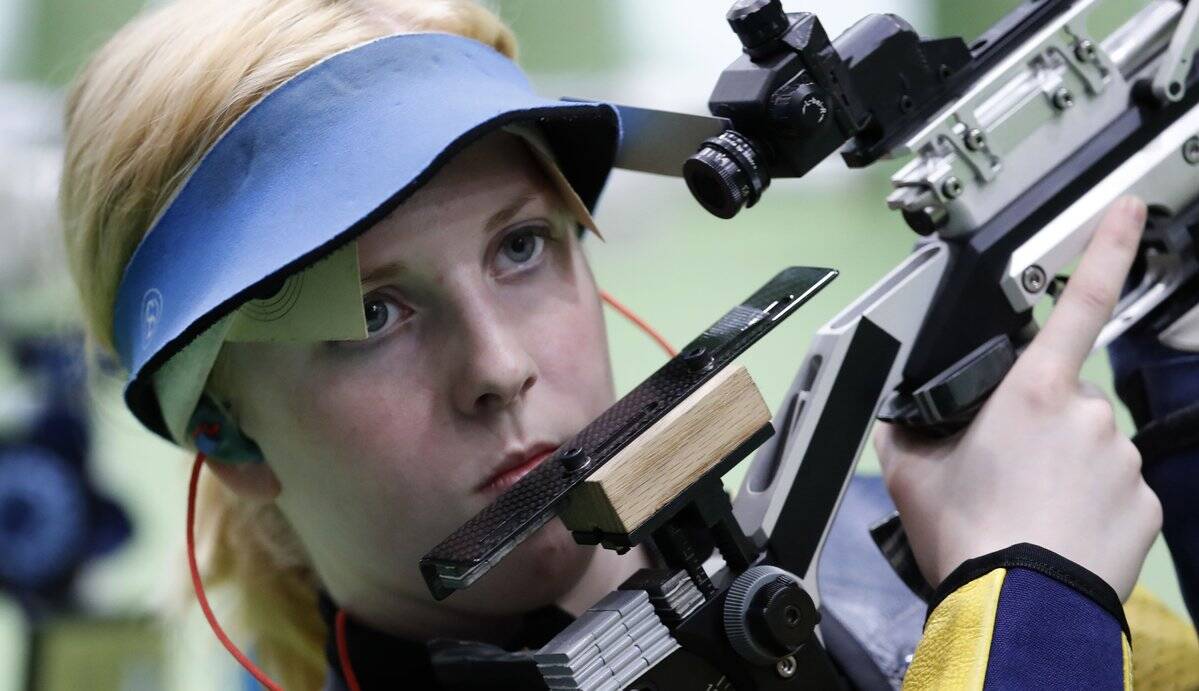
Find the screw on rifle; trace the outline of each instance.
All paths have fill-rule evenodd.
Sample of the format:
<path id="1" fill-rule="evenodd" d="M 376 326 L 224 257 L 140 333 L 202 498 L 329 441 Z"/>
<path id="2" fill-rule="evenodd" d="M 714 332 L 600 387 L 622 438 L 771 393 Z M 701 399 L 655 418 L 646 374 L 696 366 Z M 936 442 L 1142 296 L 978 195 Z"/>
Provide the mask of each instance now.
<path id="1" fill-rule="evenodd" d="M 955 176 L 951 176 L 943 182 L 941 189 L 943 195 L 948 199 L 956 199 L 963 193 L 964 189 L 962 182 Z"/>
<path id="2" fill-rule="evenodd" d="M 590 464 L 591 460 L 581 447 L 575 447 L 566 451 L 559 459 L 560 462 L 566 471 L 570 473 L 576 472 L 585 468 Z"/>
<path id="3" fill-rule="evenodd" d="M 1072 107 L 1075 102 L 1074 97 L 1071 91 L 1065 87 L 1060 87 L 1052 94 L 1052 102 L 1054 107 L 1060 111 L 1064 111 Z"/>
<path id="4" fill-rule="evenodd" d="M 1195 136 L 1187 140 L 1182 147 L 1182 154 L 1187 163 L 1193 165 L 1199 164 L 1199 136 Z"/>
<path id="5" fill-rule="evenodd" d="M 1022 285 L 1025 290 L 1031 293 L 1035 293 L 1039 292 L 1045 287 L 1047 276 L 1043 268 L 1037 265 L 1031 265 L 1023 271 L 1021 279 Z"/>
<path id="6" fill-rule="evenodd" d="M 1074 54 L 1079 61 L 1086 62 L 1092 62 L 1096 56 L 1096 48 L 1094 43 L 1088 39 L 1083 39 L 1076 44 L 1074 50 Z"/>
<path id="7" fill-rule="evenodd" d="M 977 151 L 981 149 L 985 146 L 985 134 L 978 128 L 971 128 L 966 134 L 964 138 L 965 145 L 972 151 Z"/>
<path id="8" fill-rule="evenodd" d="M 713 361 L 713 357 L 704 346 L 696 346 L 686 351 L 682 357 L 683 361 L 690 370 L 697 371 L 701 371 L 706 369 L 712 365 Z"/>
<path id="9" fill-rule="evenodd" d="M 779 677 L 786 679 L 793 677 L 797 670 L 797 664 L 794 656 L 787 656 L 779 660 L 776 664 L 776 671 Z"/>

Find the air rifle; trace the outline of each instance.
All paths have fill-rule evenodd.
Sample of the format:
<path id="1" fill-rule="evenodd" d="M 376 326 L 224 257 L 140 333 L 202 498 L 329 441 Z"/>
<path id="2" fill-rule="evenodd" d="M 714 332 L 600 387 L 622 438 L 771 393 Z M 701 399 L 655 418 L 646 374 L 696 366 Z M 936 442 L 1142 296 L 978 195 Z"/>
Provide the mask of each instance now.
<path id="1" fill-rule="evenodd" d="M 785 13 L 778 0 L 739 0 L 726 15 L 744 51 L 718 78 L 706 117 L 620 106 L 623 134 L 618 167 L 682 177 L 701 206 L 724 219 L 758 203 L 774 177 L 800 177 L 837 151 L 852 169 L 886 158 L 908 157 L 885 201 L 919 237 L 912 252 L 881 280 L 820 329 L 773 419 L 745 370 L 727 365 L 832 279 L 835 271 L 812 268 L 788 268 L 727 315 L 420 561 L 431 592 L 439 599 L 473 583 L 532 532 L 559 516 L 580 542 L 621 550 L 651 542 L 667 568 L 640 571 L 532 656 L 487 659 L 447 655 L 444 669 L 463 686 L 505 683 L 507 670 L 536 665 L 534 689 L 827 689 L 845 685 L 822 644 L 817 568 L 825 539 L 874 420 L 880 418 L 931 434 L 949 434 L 968 423 L 1036 332 L 1032 307 L 1059 292 L 1065 271 L 1085 248 L 1102 210 L 1120 195 L 1136 194 L 1150 206 L 1149 222 L 1128 289 L 1095 346 L 1101 348 L 1129 329 L 1146 329 L 1173 346 L 1199 321 L 1196 233 L 1199 214 L 1199 76 L 1193 66 L 1199 45 L 1199 3 L 1152 0 L 1105 38 L 1089 33 L 1088 18 L 1114 0 L 1027 0 L 971 44 L 959 38 L 925 39 L 895 14 L 871 14 L 832 40 L 812 13 Z M 722 491 L 721 475 L 757 450 L 734 502 Z M 1142 448 L 1168 446 L 1179 430 L 1163 429 Z"/>

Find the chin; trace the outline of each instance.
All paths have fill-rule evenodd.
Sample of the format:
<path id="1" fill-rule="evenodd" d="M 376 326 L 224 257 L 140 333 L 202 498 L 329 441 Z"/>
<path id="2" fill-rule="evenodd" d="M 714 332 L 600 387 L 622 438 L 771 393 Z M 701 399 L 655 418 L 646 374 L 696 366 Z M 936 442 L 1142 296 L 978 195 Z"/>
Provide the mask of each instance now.
<path id="1" fill-rule="evenodd" d="M 465 592 L 475 609 L 498 615 L 523 613 L 555 603 L 568 593 L 583 577 L 594 556 L 596 548 L 578 545 L 559 519 L 555 519 L 527 539 L 501 562 L 500 566 L 494 569 Z"/>

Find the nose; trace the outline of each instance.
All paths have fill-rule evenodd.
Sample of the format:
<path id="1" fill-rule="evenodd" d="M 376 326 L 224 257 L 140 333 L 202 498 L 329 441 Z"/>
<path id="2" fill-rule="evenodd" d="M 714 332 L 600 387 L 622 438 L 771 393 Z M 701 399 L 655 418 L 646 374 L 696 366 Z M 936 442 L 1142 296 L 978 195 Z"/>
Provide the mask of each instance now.
<path id="1" fill-rule="evenodd" d="M 536 362 L 525 346 L 519 324 L 506 321 L 497 306 L 475 302 L 463 311 L 460 348 L 464 349 L 460 371 L 454 375 L 453 396 L 455 406 L 464 414 L 473 416 L 497 412 L 506 409 L 521 400 L 536 382 L 538 377 Z"/>

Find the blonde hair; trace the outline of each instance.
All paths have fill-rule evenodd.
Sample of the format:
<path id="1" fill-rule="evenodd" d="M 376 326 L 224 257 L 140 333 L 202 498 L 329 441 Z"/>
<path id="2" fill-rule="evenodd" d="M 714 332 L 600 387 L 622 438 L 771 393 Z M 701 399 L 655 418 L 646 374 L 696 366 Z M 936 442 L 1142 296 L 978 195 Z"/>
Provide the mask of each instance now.
<path id="1" fill-rule="evenodd" d="M 488 44 L 510 57 L 515 57 L 515 37 L 492 12 L 470 0 L 176 0 L 135 18 L 103 46 L 74 82 L 66 102 L 66 149 L 60 198 L 68 260 L 91 339 L 101 352 L 113 352 L 114 299 L 126 264 L 151 223 L 221 133 L 271 89 L 331 54 L 392 33 L 434 31 L 458 34 Z M 273 503 L 241 502 L 207 477 L 200 495 L 201 541 L 207 585 L 234 587 L 241 595 L 240 621 L 259 661 L 288 688 L 319 688 L 324 678 L 324 628 L 317 611 L 314 575 L 289 525 Z"/>

